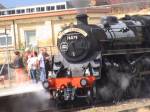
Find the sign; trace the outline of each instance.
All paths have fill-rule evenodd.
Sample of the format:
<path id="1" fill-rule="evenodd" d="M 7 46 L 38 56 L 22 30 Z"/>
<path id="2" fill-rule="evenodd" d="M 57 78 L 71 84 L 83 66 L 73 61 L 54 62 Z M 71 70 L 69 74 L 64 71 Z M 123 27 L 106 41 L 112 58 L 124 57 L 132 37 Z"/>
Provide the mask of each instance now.
<path id="1" fill-rule="evenodd" d="M 58 38 L 59 39 L 65 35 L 66 34 L 70 32 L 76 32 L 80 33 L 85 37 L 87 37 L 88 34 L 86 34 L 88 33 L 83 30 L 78 28 L 69 28 L 59 33 Z"/>

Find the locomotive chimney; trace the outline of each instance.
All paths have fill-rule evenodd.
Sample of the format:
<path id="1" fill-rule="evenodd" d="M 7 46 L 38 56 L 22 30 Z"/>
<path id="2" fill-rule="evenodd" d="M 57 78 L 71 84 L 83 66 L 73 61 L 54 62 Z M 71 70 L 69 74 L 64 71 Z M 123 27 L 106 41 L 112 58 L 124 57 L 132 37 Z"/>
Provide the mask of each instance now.
<path id="1" fill-rule="evenodd" d="M 77 25 L 84 25 L 82 24 L 87 25 L 88 23 L 88 19 L 87 21 L 88 17 L 87 14 L 80 14 L 76 16 L 77 21 Z"/>

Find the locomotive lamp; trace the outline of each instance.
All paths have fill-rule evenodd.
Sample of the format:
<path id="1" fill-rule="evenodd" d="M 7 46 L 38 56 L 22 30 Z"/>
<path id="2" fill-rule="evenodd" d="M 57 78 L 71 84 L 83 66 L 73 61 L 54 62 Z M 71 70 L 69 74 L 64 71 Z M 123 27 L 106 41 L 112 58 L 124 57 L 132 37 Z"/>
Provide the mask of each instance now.
<path id="1" fill-rule="evenodd" d="M 44 81 L 43 83 L 43 87 L 46 89 L 50 88 L 49 87 L 49 82 L 48 81 Z"/>
<path id="2" fill-rule="evenodd" d="M 83 87 L 87 86 L 88 82 L 85 78 L 82 78 L 80 81 L 81 86 Z"/>

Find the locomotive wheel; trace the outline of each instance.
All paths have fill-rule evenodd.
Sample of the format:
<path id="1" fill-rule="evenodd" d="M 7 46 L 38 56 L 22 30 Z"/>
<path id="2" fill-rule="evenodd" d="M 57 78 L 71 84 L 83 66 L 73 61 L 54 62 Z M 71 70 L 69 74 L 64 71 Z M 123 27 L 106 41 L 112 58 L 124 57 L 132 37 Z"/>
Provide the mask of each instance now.
<path id="1" fill-rule="evenodd" d="M 86 101 L 88 105 L 92 105 L 93 103 L 93 98 L 92 91 L 90 90 L 87 91 L 87 96 Z"/>
<path id="2" fill-rule="evenodd" d="M 130 84 L 129 89 L 129 96 L 136 98 L 140 96 L 141 90 L 141 80 L 133 79 Z"/>
<path id="3" fill-rule="evenodd" d="M 54 97 L 53 96 L 53 90 L 49 90 L 50 96 Z"/>
<path id="4" fill-rule="evenodd" d="M 92 96 L 94 100 L 96 99 L 97 95 L 97 90 L 95 82 L 94 84 L 91 91 L 92 91 Z"/>
<path id="5" fill-rule="evenodd" d="M 87 95 L 87 99 L 86 100 L 88 104 L 88 105 L 92 105 L 95 101 L 97 96 L 97 90 L 95 82 L 94 84 L 90 90 L 88 90 Z"/>
<path id="6" fill-rule="evenodd" d="M 132 67 L 135 68 L 132 70 L 134 70 L 132 79 L 131 79 L 129 87 L 129 96 L 134 97 L 136 98 L 140 96 L 142 87 L 141 88 L 142 84 L 142 78 L 140 72 L 142 71 L 142 67 L 141 63 L 136 63 L 136 65 Z"/>

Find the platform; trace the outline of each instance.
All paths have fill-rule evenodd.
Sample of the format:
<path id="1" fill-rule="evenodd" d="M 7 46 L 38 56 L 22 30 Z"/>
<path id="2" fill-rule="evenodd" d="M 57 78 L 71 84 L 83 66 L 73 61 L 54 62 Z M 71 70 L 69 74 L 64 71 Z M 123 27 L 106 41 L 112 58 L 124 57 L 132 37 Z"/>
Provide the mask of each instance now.
<path id="1" fill-rule="evenodd" d="M 4 87 L 0 89 L 0 97 L 12 95 L 21 94 L 25 93 L 34 92 L 42 91 L 43 89 L 42 84 L 41 83 L 35 84 L 34 84 L 30 82 L 31 83 L 27 82 L 26 83 L 18 85 L 13 86 L 15 85 L 9 85 L 11 86 Z"/>

